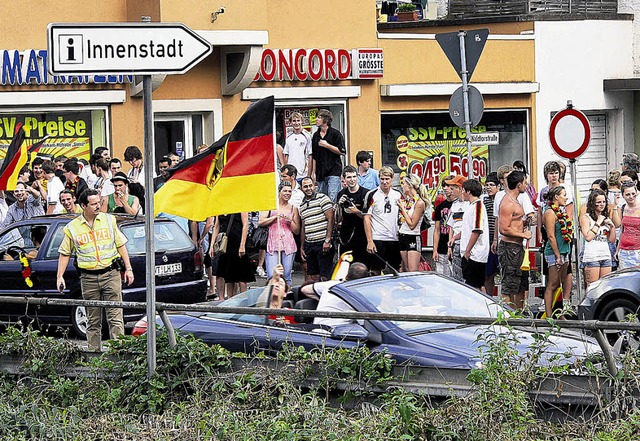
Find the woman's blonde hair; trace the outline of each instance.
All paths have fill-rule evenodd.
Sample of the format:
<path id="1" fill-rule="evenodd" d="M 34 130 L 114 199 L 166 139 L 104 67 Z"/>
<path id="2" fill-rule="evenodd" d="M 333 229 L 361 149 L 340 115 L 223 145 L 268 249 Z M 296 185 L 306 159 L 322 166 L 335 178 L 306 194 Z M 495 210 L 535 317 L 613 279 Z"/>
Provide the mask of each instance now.
<path id="1" fill-rule="evenodd" d="M 415 190 L 418 195 L 425 203 L 425 210 L 429 209 L 431 205 L 431 201 L 426 187 L 422 184 L 421 180 L 417 175 L 413 174 L 406 174 L 403 179 Z"/>

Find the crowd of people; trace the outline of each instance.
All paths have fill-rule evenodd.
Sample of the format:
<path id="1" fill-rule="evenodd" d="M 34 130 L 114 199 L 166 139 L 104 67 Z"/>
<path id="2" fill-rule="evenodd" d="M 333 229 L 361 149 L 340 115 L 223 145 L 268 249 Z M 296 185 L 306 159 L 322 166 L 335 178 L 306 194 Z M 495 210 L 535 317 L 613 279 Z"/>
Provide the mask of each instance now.
<path id="1" fill-rule="evenodd" d="M 424 232 L 433 224 L 433 262 L 436 271 L 493 295 L 498 273 L 504 300 L 522 310 L 529 287 L 529 249 L 541 247 L 547 280 L 544 296 L 546 316 L 552 316 L 556 290 L 562 289 L 564 299 L 570 298 L 573 281 L 572 255 L 579 227 L 582 253 L 575 259 L 587 285 L 615 269 L 640 265 L 640 204 L 637 197 L 639 160 L 636 154 L 625 154 L 622 170 L 611 170 L 606 178 L 594 181 L 587 200 L 580 205 L 579 218 L 574 220 L 574 205 L 579 202 L 565 181 L 566 167 L 561 161 L 548 161 L 542 171 L 547 185 L 538 192 L 530 181 L 523 160 L 504 165 L 487 175 L 484 183 L 455 174 L 443 178 L 442 197 L 432 201 L 419 175 L 402 174 L 394 189 L 394 170 L 386 165 L 374 171 L 370 152 L 358 151 L 355 165 L 342 166 L 345 149 L 343 135 L 331 126 L 333 117 L 328 110 L 319 110 L 316 122 L 318 128 L 312 136 L 302 126 L 303 116 L 295 111 L 289 117 L 291 130 L 278 144 L 279 180 L 277 209 L 258 213 L 237 213 L 214 217 L 199 223 L 171 216 L 190 234 L 205 256 L 210 296 L 222 299 L 246 290 L 248 284 L 278 270 L 289 287 L 295 260 L 301 261 L 306 281 L 330 280 L 336 253 L 351 252 L 354 261 L 365 264 L 370 273 L 419 270 L 423 263 Z M 123 159 L 131 166 L 126 174 L 122 168 L 123 161 L 110 157 L 109 150 L 99 146 L 87 161 L 60 156 L 49 160 L 37 157 L 21 171 L 14 191 L 0 194 L 0 227 L 37 215 L 82 211 L 75 199 L 86 189 L 98 191 L 101 212 L 143 214 L 145 175 L 147 171 L 139 147 L 127 146 Z M 153 191 L 160 189 L 169 175 L 167 171 L 181 160 L 172 153 L 157 160 L 157 175 L 153 180 Z M 216 253 L 215 244 L 220 235 L 226 235 L 226 252 Z M 256 269 L 247 252 L 254 247 L 259 250 Z"/>

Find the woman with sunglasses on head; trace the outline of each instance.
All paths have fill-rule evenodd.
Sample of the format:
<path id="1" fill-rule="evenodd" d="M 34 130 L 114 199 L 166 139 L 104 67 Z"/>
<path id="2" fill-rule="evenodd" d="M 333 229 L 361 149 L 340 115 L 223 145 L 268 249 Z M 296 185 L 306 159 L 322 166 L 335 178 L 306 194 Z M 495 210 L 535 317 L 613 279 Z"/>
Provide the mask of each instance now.
<path id="1" fill-rule="evenodd" d="M 573 223 L 564 209 L 568 200 L 566 192 L 563 186 L 557 186 L 550 189 L 547 194 L 547 205 L 543 207 L 543 223 L 547 232 L 548 238 L 544 247 L 544 256 L 549 268 L 548 274 L 549 278 L 545 289 L 544 298 L 546 317 L 551 318 L 553 311 L 553 300 L 554 294 L 566 277 L 567 269 L 570 262 L 569 256 L 573 233 Z"/>
<path id="2" fill-rule="evenodd" d="M 277 210 L 273 210 L 261 212 L 259 219 L 258 226 L 263 227 L 268 227 L 267 249 L 266 260 L 266 274 L 273 274 L 277 265 L 281 263 L 283 266 L 283 277 L 289 286 L 292 286 L 291 273 L 293 264 L 297 248 L 294 237 L 300 230 L 300 220 L 298 210 L 294 206 L 289 203 L 292 193 L 292 187 L 290 182 L 286 181 L 281 181 L 278 188 L 278 193 L 279 201 Z"/>
<path id="3" fill-rule="evenodd" d="M 407 174 L 402 180 L 402 187 L 403 197 L 397 201 L 400 214 L 399 242 L 400 246 L 400 250 L 404 271 L 417 271 L 420 263 L 422 246 L 421 235 L 421 226 L 424 215 L 430 208 L 430 202 L 426 188 L 422 185 L 419 177 L 412 174 Z"/>
<path id="4" fill-rule="evenodd" d="M 591 192 L 588 199 L 586 213 L 580 216 L 580 226 L 585 241 L 583 250 L 582 263 L 585 275 L 585 282 L 587 286 L 610 272 L 612 265 L 609 243 L 615 243 L 616 237 L 615 225 L 609 216 L 606 196 L 603 191 L 596 189 Z"/>
<path id="5" fill-rule="evenodd" d="M 633 182 L 627 182 L 622 184 L 622 194 L 626 203 L 622 209 L 622 229 L 619 241 L 617 253 L 617 257 L 620 269 L 627 268 L 640 265 L 640 203 L 637 198 L 638 192 Z"/>

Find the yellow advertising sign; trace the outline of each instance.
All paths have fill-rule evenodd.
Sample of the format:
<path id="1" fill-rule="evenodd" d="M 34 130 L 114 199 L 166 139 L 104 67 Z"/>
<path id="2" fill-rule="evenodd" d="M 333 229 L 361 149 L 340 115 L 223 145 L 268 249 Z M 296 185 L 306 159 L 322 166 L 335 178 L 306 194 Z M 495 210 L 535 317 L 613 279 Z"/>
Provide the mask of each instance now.
<path id="1" fill-rule="evenodd" d="M 396 164 L 401 171 L 400 176 L 410 173 L 419 176 L 433 199 L 441 188 L 445 177 L 451 174 L 468 176 L 468 161 L 465 131 L 457 126 L 449 126 L 445 127 L 420 127 L 407 129 L 405 135 L 401 135 L 396 138 L 397 159 Z M 472 164 L 474 176 L 483 183 L 488 171 L 488 145 L 472 146 Z M 473 132 L 483 132 L 487 130 L 485 126 L 477 126 Z"/>
<path id="2" fill-rule="evenodd" d="M 62 155 L 70 157 L 89 159 L 91 148 L 91 113 L 87 111 L 79 111 L 77 112 L 47 112 L 28 114 L 14 114 L 0 115 L 0 161 L 6 154 L 6 150 L 14 135 L 15 129 L 20 122 L 23 126 L 25 133 L 25 143 L 29 147 L 38 143 L 43 138 L 47 137 L 41 146 L 29 150 L 31 157 L 44 155 L 54 157 Z"/>

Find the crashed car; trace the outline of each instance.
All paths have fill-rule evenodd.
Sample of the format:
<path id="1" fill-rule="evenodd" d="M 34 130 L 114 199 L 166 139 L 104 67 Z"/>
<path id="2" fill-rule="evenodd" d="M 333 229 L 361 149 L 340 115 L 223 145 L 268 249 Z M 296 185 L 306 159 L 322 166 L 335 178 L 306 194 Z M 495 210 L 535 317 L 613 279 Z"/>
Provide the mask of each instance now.
<path id="1" fill-rule="evenodd" d="M 307 298 L 296 301 L 292 309 L 283 309 L 283 316 L 292 316 L 294 323 L 263 315 L 204 312 L 186 312 L 167 314 L 173 326 L 179 333 L 189 333 L 211 345 L 218 344 L 230 350 L 251 353 L 262 352 L 273 356 L 287 344 L 305 347 L 308 351 L 317 348 L 347 348 L 365 344 L 373 351 L 386 352 L 398 363 L 445 368 L 475 368 L 480 364 L 480 334 L 489 331 L 501 332 L 506 329 L 498 325 L 476 325 L 456 323 L 440 323 L 425 321 L 379 320 L 366 320 L 331 327 L 296 317 L 296 309 L 314 309 L 317 301 Z M 367 278 L 335 284 L 327 291 L 346 303 L 353 311 L 444 316 L 457 316 L 497 318 L 500 311 L 505 311 L 504 307 L 489 296 L 447 277 L 430 272 L 426 273 L 405 273 Z M 540 363 L 556 363 L 571 364 L 601 352 L 595 341 L 575 332 L 562 331 L 550 337 Z M 263 308 L 271 304 L 270 287 L 252 289 L 216 305 L 228 307 L 250 307 Z M 523 354 L 530 350 L 536 333 L 533 329 L 521 328 L 513 331 L 518 342 L 518 350 Z M 147 330 L 147 322 L 144 318 L 134 326 L 134 335 L 141 335 Z M 160 319 L 156 317 L 156 323 L 161 325 Z"/>

